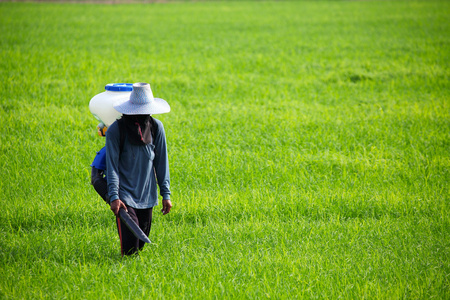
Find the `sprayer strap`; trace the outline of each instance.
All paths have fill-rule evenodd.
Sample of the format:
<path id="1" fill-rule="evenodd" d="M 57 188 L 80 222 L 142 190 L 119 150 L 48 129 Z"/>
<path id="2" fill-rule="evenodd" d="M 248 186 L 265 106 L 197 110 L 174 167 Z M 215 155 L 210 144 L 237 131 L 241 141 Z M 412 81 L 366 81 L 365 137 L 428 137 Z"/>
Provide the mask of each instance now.
<path id="1" fill-rule="evenodd" d="M 125 138 L 125 127 L 122 119 L 117 120 L 119 128 L 120 136 L 119 153 L 119 157 L 120 157 L 123 151 L 124 144 Z"/>

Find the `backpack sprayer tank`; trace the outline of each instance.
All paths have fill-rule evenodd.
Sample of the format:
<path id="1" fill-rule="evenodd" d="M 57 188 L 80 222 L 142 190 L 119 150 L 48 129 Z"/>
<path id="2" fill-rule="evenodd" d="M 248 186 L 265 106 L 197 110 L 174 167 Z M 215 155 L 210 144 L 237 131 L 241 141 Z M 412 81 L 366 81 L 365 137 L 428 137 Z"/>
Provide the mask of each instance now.
<path id="1" fill-rule="evenodd" d="M 104 124 L 99 124 L 100 129 L 102 129 L 101 125 L 108 127 L 117 119 L 121 117 L 121 113 L 114 109 L 114 105 L 122 103 L 129 100 L 130 95 L 133 88 L 131 83 L 114 83 L 105 85 L 105 92 L 98 94 L 91 99 L 89 104 L 89 108 L 94 117 L 98 120 Z"/>

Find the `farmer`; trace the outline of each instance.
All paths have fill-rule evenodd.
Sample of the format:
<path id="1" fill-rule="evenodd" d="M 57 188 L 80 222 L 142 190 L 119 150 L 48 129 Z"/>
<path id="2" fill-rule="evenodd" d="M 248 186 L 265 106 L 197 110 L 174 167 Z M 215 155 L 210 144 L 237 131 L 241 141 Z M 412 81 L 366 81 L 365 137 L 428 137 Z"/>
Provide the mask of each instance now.
<path id="1" fill-rule="evenodd" d="M 111 209 L 117 217 L 120 207 L 126 209 L 133 220 L 137 223 L 144 233 L 148 236 L 151 228 L 152 214 L 153 207 L 158 204 L 158 184 L 162 200 L 162 211 L 164 215 L 169 213 L 172 206 L 170 199 L 170 189 L 169 166 L 165 134 L 162 122 L 152 117 L 151 115 L 170 112 L 170 106 L 165 100 L 153 97 L 149 83 L 135 83 L 129 100 L 113 107 L 123 115 L 121 119 L 111 124 L 106 133 L 106 168 L 108 196 Z M 136 253 L 143 248 L 144 243 L 134 236 L 121 219 L 117 218 L 117 223 L 121 244 L 122 254 L 129 255 Z"/>

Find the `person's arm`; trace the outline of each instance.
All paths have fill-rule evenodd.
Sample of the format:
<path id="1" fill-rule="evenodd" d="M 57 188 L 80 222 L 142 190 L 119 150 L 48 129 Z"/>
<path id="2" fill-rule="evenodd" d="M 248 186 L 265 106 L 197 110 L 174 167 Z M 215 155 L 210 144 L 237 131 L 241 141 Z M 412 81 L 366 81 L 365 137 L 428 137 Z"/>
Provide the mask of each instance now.
<path id="1" fill-rule="evenodd" d="M 110 201 L 111 210 L 117 215 L 121 207 L 126 208 L 125 204 L 119 199 L 119 168 L 120 142 L 120 133 L 117 122 L 114 122 L 110 127 L 107 132 L 106 137 L 106 167 L 108 182 L 108 193 Z"/>
<path id="2" fill-rule="evenodd" d="M 158 124 L 158 129 L 154 138 L 155 152 L 155 157 L 153 163 L 161 195 L 163 199 L 163 206 L 162 210 L 163 214 L 169 213 L 172 206 L 170 198 L 170 180 L 169 165 L 167 147 L 165 133 L 163 125 L 159 120 L 155 120 Z"/>

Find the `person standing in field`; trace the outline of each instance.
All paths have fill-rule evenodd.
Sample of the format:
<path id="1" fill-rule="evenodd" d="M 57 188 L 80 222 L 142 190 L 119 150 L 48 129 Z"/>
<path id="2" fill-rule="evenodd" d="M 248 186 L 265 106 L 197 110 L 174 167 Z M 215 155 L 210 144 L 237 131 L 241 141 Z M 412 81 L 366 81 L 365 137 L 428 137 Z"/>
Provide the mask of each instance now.
<path id="1" fill-rule="evenodd" d="M 162 211 L 164 215 L 169 213 L 172 206 L 170 198 L 170 183 L 169 166 L 165 133 L 162 122 L 152 117 L 153 114 L 166 113 L 170 111 L 170 106 L 165 100 L 153 97 L 150 85 L 146 83 L 135 83 L 129 100 L 113 107 L 118 111 L 123 114 L 122 118 L 111 124 L 106 133 L 106 168 L 108 195 L 111 209 L 117 217 L 120 207 L 126 209 L 133 220 L 137 223 L 144 233 L 148 236 L 151 228 L 153 207 L 158 205 L 158 184 L 162 201 Z M 117 218 L 117 225 L 121 242 L 122 255 L 133 255 L 143 248 L 144 243 L 134 236 L 121 219 Z"/>

